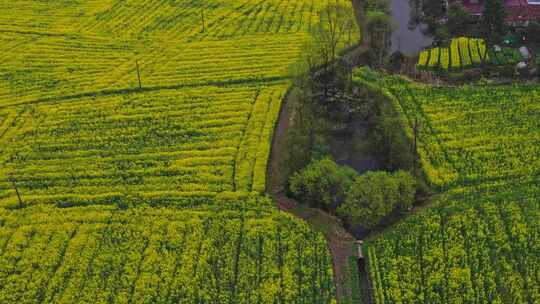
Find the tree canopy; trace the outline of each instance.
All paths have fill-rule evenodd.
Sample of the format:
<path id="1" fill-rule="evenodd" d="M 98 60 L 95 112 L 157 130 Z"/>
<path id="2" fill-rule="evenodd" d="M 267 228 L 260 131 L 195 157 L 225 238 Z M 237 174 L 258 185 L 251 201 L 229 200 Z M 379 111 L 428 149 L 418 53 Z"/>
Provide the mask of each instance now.
<path id="1" fill-rule="evenodd" d="M 329 208 L 333 205 L 343 200 L 352 182 L 358 174 L 352 168 L 345 166 L 340 166 L 328 157 L 312 162 L 302 171 L 293 175 L 290 179 L 290 189 L 293 195 L 300 201 L 305 204 L 315 207 Z"/>
<path id="2" fill-rule="evenodd" d="M 472 21 L 472 17 L 470 13 L 464 8 L 461 2 L 458 1 L 451 3 L 448 9 L 448 19 L 446 24 L 449 33 L 451 37 L 466 36 L 469 29 L 469 25 Z"/>
<path id="3" fill-rule="evenodd" d="M 482 27 L 487 43 L 491 45 L 502 42 L 504 36 L 507 32 L 507 28 L 506 21 L 507 14 L 502 0 L 485 0 L 484 12 L 482 22 Z"/>
<path id="4" fill-rule="evenodd" d="M 413 204 L 416 188 L 416 184 L 414 178 L 409 174 L 403 171 L 399 171 L 395 173 L 382 172 L 369 172 L 356 178 L 346 195 L 345 202 L 338 209 L 338 215 L 346 218 L 354 225 L 359 224 L 368 228 L 375 226 L 386 216 L 395 210 L 406 210 Z"/>

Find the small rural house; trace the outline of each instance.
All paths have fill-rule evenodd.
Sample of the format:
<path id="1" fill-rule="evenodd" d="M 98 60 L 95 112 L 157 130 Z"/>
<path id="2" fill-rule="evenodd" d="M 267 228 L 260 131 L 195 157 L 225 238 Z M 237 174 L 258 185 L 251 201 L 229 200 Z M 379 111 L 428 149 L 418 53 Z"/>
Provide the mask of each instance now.
<path id="1" fill-rule="evenodd" d="M 540 0 L 503 0 L 505 6 L 508 14 L 507 20 L 510 24 L 515 25 L 527 25 L 529 21 L 536 20 L 540 20 Z M 474 15 L 481 16 L 484 10 L 484 4 L 485 0 L 460 0 L 463 2 L 463 6 Z"/>

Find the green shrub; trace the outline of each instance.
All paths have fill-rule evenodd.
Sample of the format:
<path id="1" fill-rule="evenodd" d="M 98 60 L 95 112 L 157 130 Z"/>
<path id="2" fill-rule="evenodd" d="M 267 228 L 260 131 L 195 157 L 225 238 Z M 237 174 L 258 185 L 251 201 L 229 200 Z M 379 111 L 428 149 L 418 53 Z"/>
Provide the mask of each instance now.
<path id="1" fill-rule="evenodd" d="M 361 225 L 369 228 L 377 225 L 385 217 L 395 210 L 405 211 L 412 206 L 416 190 L 416 183 L 413 177 L 409 174 L 403 171 L 399 171 L 395 173 L 382 172 L 369 172 L 356 178 L 346 195 L 345 202 L 339 207 L 337 211 L 340 216 L 345 218 L 355 225 Z"/>
<path id="2" fill-rule="evenodd" d="M 537 43 L 535 44 L 540 44 L 540 20 L 536 21 L 531 22 L 527 28 L 527 36 L 530 42 Z"/>
<path id="3" fill-rule="evenodd" d="M 312 162 L 306 168 L 292 176 L 289 181 L 290 191 L 296 199 L 305 204 L 315 207 L 319 207 L 327 209 L 331 208 L 336 204 L 343 201 L 349 186 L 358 174 L 352 169 L 346 166 L 339 166 L 334 161 L 329 158 L 323 158 L 323 159 Z"/>
<path id="4" fill-rule="evenodd" d="M 417 189 L 417 184 L 414 178 L 408 173 L 404 171 L 398 171 L 393 174 L 393 178 L 397 181 L 399 198 L 396 206 L 400 212 L 404 212 L 412 207 Z"/>
<path id="5" fill-rule="evenodd" d="M 411 151 L 411 144 L 410 140 L 407 136 L 400 121 L 402 118 L 395 110 L 390 103 L 386 103 L 382 98 L 380 105 L 380 112 L 377 118 L 377 123 L 373 134 L 373 138 L 374 155 L 377 155 L 379 161 L 387 170 L 408 169 L 412 169 L 415 155 Z"/>

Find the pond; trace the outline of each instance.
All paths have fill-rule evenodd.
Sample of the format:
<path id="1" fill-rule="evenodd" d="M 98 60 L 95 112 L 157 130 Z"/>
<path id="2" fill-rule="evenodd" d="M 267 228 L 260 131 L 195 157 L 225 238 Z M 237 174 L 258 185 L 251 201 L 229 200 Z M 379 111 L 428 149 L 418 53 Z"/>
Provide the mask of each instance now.
<path id="1" fill-rule="evenodd" d="M 345 129 L 333 132 L 326 138 L 329 145 L 331 155 L 339 165 L 347 165 L 356 171 L 361 174 L 366 172 L 379 170 L 381 166 L 375 155 L 374 156 L 371 147 L 372 143 L 369 139 L 373 126 L 366 122 L 362 121 L 352 121 L 347 124 Z"/>
<path id="2" fill-rule="evenodd" d="M 391 43 L 391 54 L 398 50 L 406 55 L 413 56 L 417 54 L 426 47 L 430 46 L 433 42 L 432 38 L 423 34 L 421 30 L 423 26 L 421 25 L 411 30 L 409 27 L 409 22 L 411 18 L 410 13 L 411 10 L 409 0 L 391 0 L 392 19 L 396 28 L 392 34 Z"/>

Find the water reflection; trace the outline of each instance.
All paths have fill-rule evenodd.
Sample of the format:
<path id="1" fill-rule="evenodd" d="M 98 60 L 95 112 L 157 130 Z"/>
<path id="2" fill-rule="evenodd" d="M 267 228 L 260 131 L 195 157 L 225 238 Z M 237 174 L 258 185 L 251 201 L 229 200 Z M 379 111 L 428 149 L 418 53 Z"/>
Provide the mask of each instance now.
<path id="1" fill-rule="evenodd" d="M 411 29 L 409 25 L 415 23 L 411 21 L 411 9 L 409 0 L 391 0 L 391 7 L 392 17 L 395 28 L 391 38 L 391 53 L 399 51 L 406 55 L 416 55 L 423 49 L 429 46 L 433 43 L 433 39 L 423 33 L 426 26 L 421 24 Z"/>

